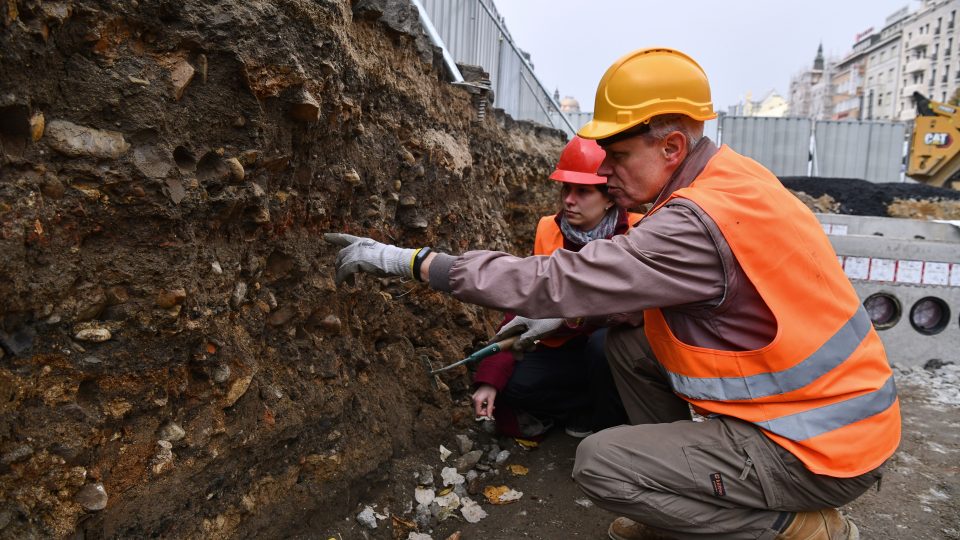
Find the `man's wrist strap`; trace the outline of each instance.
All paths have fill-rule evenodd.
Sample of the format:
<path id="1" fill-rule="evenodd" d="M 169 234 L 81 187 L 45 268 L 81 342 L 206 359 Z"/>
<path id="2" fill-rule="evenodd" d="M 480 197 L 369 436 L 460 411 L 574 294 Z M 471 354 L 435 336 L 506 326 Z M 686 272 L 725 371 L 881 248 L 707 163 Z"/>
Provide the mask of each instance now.
<path id="1" fill-rule="evenodd" d="M 422 263 L 432 251 L 430 247 L 424 247 L 417 250 L 412 259 L 411 266 L 413 278 L 418 281 L 423 281 L 420 276 Z"/>

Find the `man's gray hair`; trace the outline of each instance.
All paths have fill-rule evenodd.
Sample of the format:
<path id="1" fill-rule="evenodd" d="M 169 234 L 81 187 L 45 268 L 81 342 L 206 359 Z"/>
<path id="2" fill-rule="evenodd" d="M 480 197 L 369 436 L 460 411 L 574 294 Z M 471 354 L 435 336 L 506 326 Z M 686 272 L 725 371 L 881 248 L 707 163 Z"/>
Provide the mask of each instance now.
<path id="1" fill-rule="evenodd" d="M 662 140 L 670 133 L 676 131 L 681 133 L 686 139 L 688 150 L 693 148 L 703 136 L 704 123 L 682 114 L 665 114 L 652 117 L 648 123 L 649 131 L 641 136 L 646 137 L 651 140 Z"/>

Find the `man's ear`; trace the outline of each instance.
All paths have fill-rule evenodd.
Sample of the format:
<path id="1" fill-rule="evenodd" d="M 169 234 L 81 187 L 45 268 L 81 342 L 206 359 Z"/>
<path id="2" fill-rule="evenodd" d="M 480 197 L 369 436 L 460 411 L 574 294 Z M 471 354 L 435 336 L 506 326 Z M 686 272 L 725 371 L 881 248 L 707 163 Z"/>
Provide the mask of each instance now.
<path id="1" fill-rule="evenodd" d="M 668 166 L 678 166 L 685 158 L 688 152 L 686 137 L 680 131 L 673 131 L 664 137 L 661 150 Z"/>

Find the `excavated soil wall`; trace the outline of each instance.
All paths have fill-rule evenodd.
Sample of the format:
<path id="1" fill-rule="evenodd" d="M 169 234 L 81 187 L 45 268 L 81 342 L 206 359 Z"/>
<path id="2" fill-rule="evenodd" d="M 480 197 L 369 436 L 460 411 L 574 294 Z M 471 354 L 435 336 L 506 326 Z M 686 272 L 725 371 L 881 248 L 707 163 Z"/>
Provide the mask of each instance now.
<path id="1" fill-rule="evenodd" d="M 414 10 L 406 0 L 130 1 L 0 1 L 0 462 L 0 537 L 280 537 L 341 518 L 406 455 L 436 444 L 466 410 L 450 406 L 468 387 L 464 370 L 432 385 L 424 366 L 457 360 L 492 333 L 492 314 L 400 280 L 360 277 L 355 284 L 336 289 L 331 276 L 335 249 L 321 241 L 323 231 L 339 230 L 409 246 L 429 245 L 455 254 L 474 247 L 528 252 L 537 215 L 551 211 L 556 191 L 545 179 L 563 144 L 561 134 L 495 114 L 478 123 L 471 93 L 445 83 L 439 55 L 421 35 Z"/>

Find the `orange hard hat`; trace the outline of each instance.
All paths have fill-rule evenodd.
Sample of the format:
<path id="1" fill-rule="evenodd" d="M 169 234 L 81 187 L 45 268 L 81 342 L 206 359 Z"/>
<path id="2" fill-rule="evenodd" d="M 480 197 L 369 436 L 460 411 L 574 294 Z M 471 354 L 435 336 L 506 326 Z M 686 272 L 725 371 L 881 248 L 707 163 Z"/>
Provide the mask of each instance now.
<path id="1" fill-rule="evenodd" d="M 639 124 L 648 122 L 654 116 L 666 114 L 681 114 L 700 121 L 716 118 L 711 98 L 709 83 L 703 69 L 692 58 L 677 50 L 659 47 L 636 50 L 620 58 L 606 71 L 597 88 L 593 120 L 579 130 L 578 135 L 590 139 L 604 139 L 625 131 Z"/>
<path id="2" fill-rule="evenodd" d="M 579 184 L 607 184 L 607 178 L 595 174 L 605 157 L 605 151 L 594 141 L 575 136 L 565 147 L 562 152 L 556 168 L 548 178 L 558 181 Z"/>

